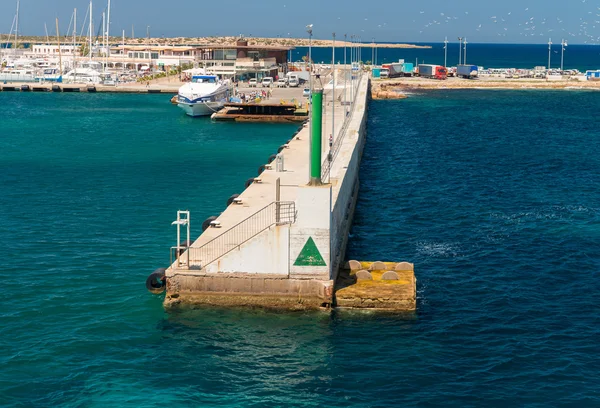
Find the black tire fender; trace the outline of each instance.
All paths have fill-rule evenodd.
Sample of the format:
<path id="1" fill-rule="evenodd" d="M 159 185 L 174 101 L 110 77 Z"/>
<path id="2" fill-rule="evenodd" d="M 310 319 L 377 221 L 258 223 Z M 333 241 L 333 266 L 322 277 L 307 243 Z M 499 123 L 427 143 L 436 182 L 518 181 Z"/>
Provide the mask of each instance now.
<path id="1" fill-rule="evenodd" d="M 146 280 L 146 286 L 147 290 L 154 294 L 159 294 L 165 291 L 166 287 L 166 268 L 158 268 L 151 274 L 150 274 Z"/>
<path id="2" fill-rule="evenodd" d="M 211 222 L 217 219 L 217 217 L 215 216 L 210 216 L 212 217 L 208 217 L 202 224 L 202 231 L 204 231 L 210 227 Z"/>
<path id="3" fill-rule="evenodd" d="M 227 201 L 227 206 L 231 205 L 232 204 L 234 199 L 240 196 L 238 195 L 240 194 L 235 194 L 231 195 Z"/>

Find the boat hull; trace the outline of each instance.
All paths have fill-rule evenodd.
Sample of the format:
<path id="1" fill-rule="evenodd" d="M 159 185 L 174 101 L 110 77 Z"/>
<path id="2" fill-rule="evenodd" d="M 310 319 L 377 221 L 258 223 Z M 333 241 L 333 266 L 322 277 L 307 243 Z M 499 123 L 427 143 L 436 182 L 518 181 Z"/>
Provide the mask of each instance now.
<path id="1" fill-rule="evenodd" d="M 224 106 L 224 102 L 208 102 L 186 103 L 178 103 L 178 106 L 189 116 L 195 117 L 204 116 L 209 116 L 218 111 Z"/>

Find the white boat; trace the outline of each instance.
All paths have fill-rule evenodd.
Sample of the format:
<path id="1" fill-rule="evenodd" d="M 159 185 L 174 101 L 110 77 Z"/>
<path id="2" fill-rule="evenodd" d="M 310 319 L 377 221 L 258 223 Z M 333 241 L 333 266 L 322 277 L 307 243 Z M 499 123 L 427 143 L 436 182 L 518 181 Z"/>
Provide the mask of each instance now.
<path id="1" fill-rule="evenodd" d="M 221 109 L 228 100 L 231 93 L 230 83 L 226 80 L 222 81 L 215 75 L 194 75 L 190 82 L 180 87 L 177 101 L 179 107 L 183 109 L 186 114 L 193 117 L 198 116 L 207 116 Z"/>
<path id="2" fill-rule="evenodd" d="M 35 76 L 35 80 L 38 82 L 62 82 L 62 75 L 60 74 L 60 70 L 57 68 L 46 68 L 41 71 L 41 73 Z"/>
<path id="3" fill-rule="evenodd" d="M 63 76 L 62 80 L 66 83 L 92 83 L 96 84 L 102 82 L 102 74 L 99 72 L 91 68 L 75 68 Z"/>
<path id="4" fill-rule="evenodd" d="M 34 82 L 35 80 L 34 71 L 31 69 L 10 69 L 8 70 L 0 71 L 0 82 Z"/>

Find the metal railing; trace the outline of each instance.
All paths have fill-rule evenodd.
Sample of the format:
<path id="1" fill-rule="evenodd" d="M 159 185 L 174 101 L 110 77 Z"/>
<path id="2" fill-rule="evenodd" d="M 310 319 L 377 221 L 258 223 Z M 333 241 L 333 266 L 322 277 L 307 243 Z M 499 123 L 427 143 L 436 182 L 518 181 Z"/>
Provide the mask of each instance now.
<path id="1" fill-rule="evenodd" d="M 349 114 L 345 116 L 343 125 L 338 134 L 337 138 L 335 138 L 334 142 L 329 151 L 327 156 L 323 162 L 322 165 L 321 179 L 324 181 L 329 175 L 331 168 L 340 149 L 343 141 L 345 137 L 353 116 L 355 105 L 356 100 L 358 91 L 356 91 L 353 96 L 354 98 L 351 102 L 351 109 Z M 357 82 L 356 86 L 356 90 L 358 90 L 363 76 L 362 73 L 359 73 Z"/>
<path id="2" fill-rule="evenodd" d="M 177 267 L 182 267 L 187 266 L 188 269 L 202 269 L 245 243 L 262 232 L 274 225 L 280 225 L 293 224 L 296 220 L 297 213 L 294 202 L 285 202 L 284 201 L 271 203 L 221 234 L 199 247 L 188 247 L 186 256 L 180 257 L 186 260 L 187 265 L 177 262 Z"/>

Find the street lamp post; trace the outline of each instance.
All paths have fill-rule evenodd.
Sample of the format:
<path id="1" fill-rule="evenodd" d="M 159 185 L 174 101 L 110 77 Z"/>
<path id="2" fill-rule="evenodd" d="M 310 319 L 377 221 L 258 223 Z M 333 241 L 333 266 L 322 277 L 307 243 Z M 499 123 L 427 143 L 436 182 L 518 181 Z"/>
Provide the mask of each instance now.
<path id="1" fill-rule="evenodd" d="M 462 37 L 458 37 L 459 43 L 459 65 L 461 64 L 462 58 Z"/>
<path id="2" fill-rule="evenodd" d="M 351 96 L 350 100 L 351 104 L 351 109 L 353 108 L 353 104 L 354 100 L 353 95 L 353 88 L 354 74 L 353 70 L 354 64 L 355 54 L 356 56 L 355 42 L 354 44 L 355 35 L 351 35 L 351 54 L 350 75 L 351 73 L 350 80 L 350 86 Z"/>
<path id="3" fill-rule="evenodd" d="M 332 34 L 333 39 L 332 56 L 332 135 L 330 139 L 330 150 L 331 148 L 331 144 L 335 135 L 335 72 L 336 74 L 335 65 L 335 31 Z"/>
<path id="4" fill-rule="evenodd" d="M 344 100 L 344 106 L 346 106 L 346 102 L 347 98 L 346 93 L 347 73 L 347 61 L 346 57 L 347 47 L 347 34 L 344 34 Z"/>
<path id="5" fill-rule="evenodd" d="M 362 39 L 360 36 L 358 39 L 358 43 L 359 49 L 358 48 L 359 61 L 359 65 L 362 61 Z"/>
<path id="6" fill-rule="evenodd" d="M 371 64 L 372 66 L 376 65 L 374 63 L 375 58 L 374 53 L 375 43 L 375 39 L 373 36 L 372 43 L 372 55 Z"/>
<path id="7" fill-rule="evenodd" d="M 444 57 L 444 67 L 447 67 L 447 54 L 448 42 L 447 37 L 445 37 L 444 44 L 445 44 L 444 47 L 445 54 Z"/>
<path id="8" fill-rule="evenodd" d="M 464 40 L 463 45 L 464 43 L 464 57 L 463 55 L 464 60 L 464 64 L 466 65 L 467 57 L 467 40 L 465 36 Z"/>
<path id="9" fill-rule="evenodd" d="M 548 45 L 548 65 L 547 67 L 549 71 L 551 68 L 551 47 L 552 43 L 551 38 L 549 38 Z"/>
<path id="10" fill-rule="evenodd" d="M 312 122 L 311 118 L 312 114 L 312 107 L 311 103 L 312 95 L 312 67 L 310 67 L 311 61 L 312 32 L 313 24 L 310 24 L 306 26 L 307 33 L 309 34 L 309 68 L 310 66 L 309 75 L 309 95 L 308 99 L 309 115 L 308 121 L 309 137 L 310 141 L 309 142 L 309 158 L 308 156 L 309 164 L 308 168 L 309 172 L 309 183 L 311 179 L 311 170 L 312 164 L 311 166 L 312 152 Z"/>

